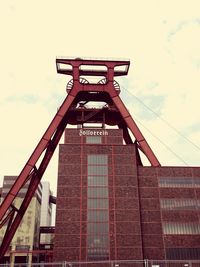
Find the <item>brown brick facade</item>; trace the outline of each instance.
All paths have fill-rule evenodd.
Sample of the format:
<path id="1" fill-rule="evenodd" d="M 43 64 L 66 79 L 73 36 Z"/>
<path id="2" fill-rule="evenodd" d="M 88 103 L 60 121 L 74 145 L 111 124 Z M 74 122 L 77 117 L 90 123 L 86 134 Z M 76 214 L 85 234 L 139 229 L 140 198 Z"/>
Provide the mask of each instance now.
<path id="1" fill-rule="evenodd" d="M 150 223 L 149 227 L 153 233 L 162 237 L 163 241 L 160 246 L 163 244 L 165 249 L 165 258 L 171 260 L 200 259 L 200 197 L 199 193 L 200 189 L 200 177 L 199 172 L 200 168 L 184 167 L 161 167 L 157 168 L 149 167 L 139 167 L 138 169 L 140 185 L 139 187 L 141 199 L 141 206 L 142 218 L 149 222 L 156 221 L 160 222 L 154 226 Z M 158 239 L 151 236 L 145 235 L 143 232 L 144 247 L 147 246 L 147 250 L 146 258 L 159 258 L 159 256 L 163 257 L 162 253 L 158 251 L 158 255 L 151 254 L 149 249 L 151 245 L 159 244 Z M 162 203 L 166 205 L 162 207 Z"/>
<path id="2" fill-rule="evenodd" d="M 200 214 L 198 208 L 189 210 L 180 209 L 179 205 L 180 201 L 187 204 L 191 202 L 200 200 L 200 187 L 187 185 L 179 186 L 183 179 L 193 179 L 197 184 L 200 179 L 200 168 L 162 167 L 157 168 L 153 167 L 145 167 L 137 166 L 136 161 L 136 148 L 134 144 L 130 145 L 123 145 L 122 140 L 122 131 L 110 129 L 105 130 L 101 129 L 97 134 L 96 129 L 92 129 L 88 132 L 80 132 L 80 129 L 66 129 L 65 134 L 65 144 L 60 145 L 59 158 L 56 222 L 54 252 L 54 261 L 84 261 L 88 260 L 87 243 L 87 236 L 88 204 L 87 200 L 88 176 L 87 155 L 108 155 L 108 180 L 109 202 L 109 260 L 123 260 L 158 259 L 173 258 L 171 250 L 176 248 L 175 252 L 184 255 L 184 248 L 192 248 L 196 249 L 200 248 L 200 234 L 174 234 L 173 231 L 179 231 L 180 222 L 185 223 L 189 230 L 198 232 L 196 225 L 191 223 L 195 222 L 199 224 Z M 94 140 L 102 139 L 100 144 L 87 143 L 87 135 L 95 137 Z M 178 185 L 172 183 L 176 182 L 167 180 L 176 176 Z M 170 209 L 171 205 L 176 205 L 177 209 Z M 170 233 L 164 231 L 172 231 L 171 235 Z M 166 183 L 171 183 L 170 187 Z M 187 199 L 185 203 L 183 199 Z"/>

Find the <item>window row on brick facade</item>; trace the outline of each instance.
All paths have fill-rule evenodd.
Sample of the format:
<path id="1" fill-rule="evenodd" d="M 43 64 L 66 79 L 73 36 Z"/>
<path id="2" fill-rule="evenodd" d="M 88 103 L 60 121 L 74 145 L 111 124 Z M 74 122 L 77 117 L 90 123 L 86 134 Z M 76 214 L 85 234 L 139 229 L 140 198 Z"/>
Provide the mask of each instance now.
<path id="1" fill-rule="evenodd" d="M 165 210 L 200 210 L 200 200 L 196 199 L 162 199 L 160 200 L 161 206 L 161 208 Z"/>
<path id="2" fill-rule="evenodd" d="M 187 187 L 185 188 L 192 187 L 200 187 L 200 178 L 196 177 L 164 177 L 160 177 L 159 180 L 159 186 L 162 187 Z"/>
<path id="3" fill-rule="evenodd" d="M 200 248 L 166 248 L 166 258 L 169 260 L 191 260 L 189 259 L 195 260 L 199 260 L 200 256 Z M 198 263 L 197 264 L 198 266 Z"/>
<path id="4" fill-rule="evenodd" d="M 167 235 L 177 235 L 181 234 L 184 235 L 196 234 L 200 234 L 200 227 L 199 223 L 191 222 L 187 223 L 177 222 L 164 222 L 162 223 L 163 229 L 163 233 Z"/>

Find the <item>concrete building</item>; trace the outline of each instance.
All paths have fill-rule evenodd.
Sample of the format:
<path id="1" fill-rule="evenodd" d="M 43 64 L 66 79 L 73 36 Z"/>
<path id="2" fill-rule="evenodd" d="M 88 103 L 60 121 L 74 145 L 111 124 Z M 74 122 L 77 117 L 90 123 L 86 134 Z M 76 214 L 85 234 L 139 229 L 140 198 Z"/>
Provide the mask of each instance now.
<path id="1" fill-rule="evenodd" d="M 32 250 L 39 250 L 39 244 L 40 222 L 40 213 L 41 205 L 42 189 L 42 185 L 40 184 L 34 196 L 31 201 L 29 206 L 26 212 L 18 229 L 13 238 L 10 246 L 9 253 L 6 254 L 5 258 L 5 262 L 10 262 L 10 266 L 14 266 L 14 263 L 26 263 L 24 262 L 30 263 L 38 260 L 38 255 L 32 255 Z M 16 180 L 17 176 L 5 176 L 4 178 L 2 192 L 2 201 L 9 190 L 11 186 Z M 28 182 L 20 191 L 14 203 L 17 208 L 21 203 L 27 190 Z M 2 240 L 4 235 L 5 227 L 0 229 L 0 243 Z M 28 250 L 31 253 L 27 253 Z"/>
<path id="2" fill-rule="evenodd" d="M 108 260 L 137 260 L 148 259 L 161 260 L 200 259 L 200 168 L 184 167 L 143 167 L 140 163 L 139 154 L 135 144 L 123 144 L 123 131 L 119 129 L 81 128 L 79 129 L 65 129 L 65 142 L 59 147 L 59 156 L 57 202 L 54 253 L 54 261 L 85 261 Z"/>
<path id="3" fill-rule="evenodd" d="M 50 189 L 50 183 L 46 181 L 42 181 L 42 196 L 41 209 L 40 226 L 51 226 L 52 214 L 52 203 L 50 203 L 49 198 L 50 200 L 50 195 L 52 195 L 52 193 Z M 40 239 L 40 243 L 41 245 L 50 244 L 52 239 L 52 238 L 51 234 L 41 234 Z"/>

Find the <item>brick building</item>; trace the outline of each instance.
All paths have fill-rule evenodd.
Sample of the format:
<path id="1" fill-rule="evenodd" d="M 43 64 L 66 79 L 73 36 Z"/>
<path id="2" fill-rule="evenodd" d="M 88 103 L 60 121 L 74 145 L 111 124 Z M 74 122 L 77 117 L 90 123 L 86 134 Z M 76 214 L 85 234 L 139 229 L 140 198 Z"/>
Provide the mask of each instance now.
<path id="1" fill-rule="evenodd" d="M 156 260 L 169 259 L 200 259 L 200 168 L 184 167 L 143 167 L 140 163 L 139 153 L 135 144 L 126 144 L 123 140 L 123 131 L 119 129 L 85 128 L 78 129 L 65 129 L 65 143 L 60 145 L 59 154 L 56 223 L 55 233 L 54 261 L 128 260 L 152 259 Z"/>
<path id="2" fill-rule="evenodd" d="M 130 65 L 130 61 L 59 58 L 56 62 L 58 73 L 73 77 L 66 86 L 68 97 L 66 101 L 67 112 L 65 116 L 67 123 L 79 127 L 74 129 L 66 128 L 65 133 L 65 139 L 64 144 L 60 145 L 59 156 L 57 202 L 55 234 L 54 253 L 54 261 L 63 261 L 140 260 L 146 259 L 161 260 L 200 260 L 200 254 L 200 168 L 170 167 L 162 167 L 127 109 L 119 96 L 120 92 L 120 84 L 113 78 L 127 75 Z M 144 167 L 140 157 L 141 151 L 149 161 L 152 167 Z M 97 107 L 96 103 L 105 103 L 102 107 Z M 92 107 L 88 107 L 90 103 L 95 103 Z M 105 128 L 111 126 L 109 130 Z M 135 140 L 131 140 L 134 135 Z"/>
<path id="3" fill-rule="evenodd" d="M 2 217 L 8 209 L 13 208 L 12 200 L 16 190 L 23 187 L 23 181 L 29 178 L 36 188 L 64 131 L 65 135 L 64 144 L 60 145 L 59 156 L 56 219 L 53 255 L 53 261 L 59 262 L 66 261 L 84 261 L 141 260 L 145 259 L 154 260 L 200 260 L 200 168 L 184 167 L 162 167 L 120 97 L 120 86 L 114 78 L 128 74 L 130 61 L 85 59 L 77 58 L 56 58 L 57 72 L 72 77 L 68 82 L 66 88 L 68 94 L 23 170 L 18 179 L 19 185 L 13 185 L 6 199 L 2 204 Z M 143 166 L 140 156 L 141 151 L 149 161 L 151 167 Z M 38 168 L 34 167 L 43 152 L 43 157 Z M 6 247 L 1 245 L 0 250 L 0 257 L 6 251 Z M 31 190 L 27 192 L 26 205 L 31 195 Z M 22 207 L 17 212 L 24 212 L 26 208 Z M 67 125 L 72 125 L 78 128 L 66 128 Z M 9 240 L 9 233 L 3 240 Z"/>

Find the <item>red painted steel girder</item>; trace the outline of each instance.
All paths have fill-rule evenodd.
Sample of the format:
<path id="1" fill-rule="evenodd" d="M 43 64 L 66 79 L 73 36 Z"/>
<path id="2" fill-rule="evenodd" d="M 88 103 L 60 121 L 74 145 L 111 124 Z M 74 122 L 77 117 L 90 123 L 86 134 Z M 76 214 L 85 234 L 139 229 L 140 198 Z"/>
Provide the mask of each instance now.
<path id="1" fill-rule="evenodd" d="M 83 75 L 94 76 L 104 76 L 108 78 L 109 78 L 110 71 L 112 72 L 113 76 L 120 76 L 127 75 L 129 68 L 130 64 L 130 60 L 107 60 L 109 59 L 103 60 L 88 59 L 78 58 L 74 59 L 70 58 L 57 58 L 56 60 L 57 72 L 61 74 L 72 75 L 75 81 L 79 76 Z M 92 68 L 89 67 L 92 66 Z"/>
<path id="2" fill-rule="evenodd" d="M 62 135 L 66 126 L 67 122 L 65 118 L 67 110 L 73 101 L 75 97 L 68 95 L 53 119 L 44 135 L 43 136 L 29 159 L 15 182 L 6 196 L 3 202 L 0 207 L 0 220 L 7 221 L 6 218 L 8 211 L 14 207 L 13 202 L 17 195 L 20 190 L 29 179 L 30 183 L 27 192 L 19 209 L 14 208 L 15 210 L 15 216 L 10 217 L 8 224 L 0 249 L 0 259 L 4 256 L 14 235 L 31 200 L 47 167 L 51 158 Z M 42 154 L 44 154 L 41 162 L 38 168 L 36 168 L 36 164 L 41 157 Z"/>
<path id="3" fill-rule="evenodd" d="M 67 119 L 67 113 L 72 104 L 77 97 L 80 92 L 106 92 L 120 113 L 124 124 L 123 128 L 126 133 L 126 138 L 128 142 L 131 142 L 128 135 L 126 127 L 130 129 L 135 137 L 138 145 L 149 160 L 152 166 L 160 166 L 160 164 L 147 142 L 129 113 L 119 96 L 119 91 L 115 90 L 113 83 L 114 79 L 114 76 L 127 75 L 130 63 L 131 62 L 127 61 L 90 60 L 76 59 L 57 59 L 56 61 L 59 74 L 61 73 L 73 76 L 73 83 L 72 88 L 47 129 L 18 177 L 8 193 L 0 207 L 0 217 L 1 225 L 8 221 L 8 225 L 0 248 L 0 259 L 4 256 L 15 233 L 29 204 L 48 165 L 51 158 L 68 122 Z M 84 75 L 99 76 L 103 75 L 106 79 L 106 84 L 84 84 L 80 83 L 80 75 Z M 29 186 L 27 192 L 19 209 L 14 206 L 13 202 L 17 196 L 18 192 L 21 190 L 28 180 L 30 180 Z M 61 69 L 58 64 L 68 64 L 72 67 L 68 69 Z M 95 66 L 105 66 L 107 70 L 103 69 L 95 68 Z M 94 70 L 91 68 L 80 67 L 83 66 L 94 66 Z M 122 69 L 115 68 L 122 66 L 126 67 Z M 35 166 L 38 162 L 39 167 Z"/>
<path id="4" fill-rule="evenodd" d="M 143 153 L 145 154 L 152 166 L 160 166 L 160 164 L 158 160 L 150 147 L 144 137 L 140 130 L 135 122 L 127 109 L 122 101 L 119 96 L 113 96 L 112 99 L 116 106 L 119 110 L 125 122 L 128 127 L 132 132 L 142 150 Z"/>

